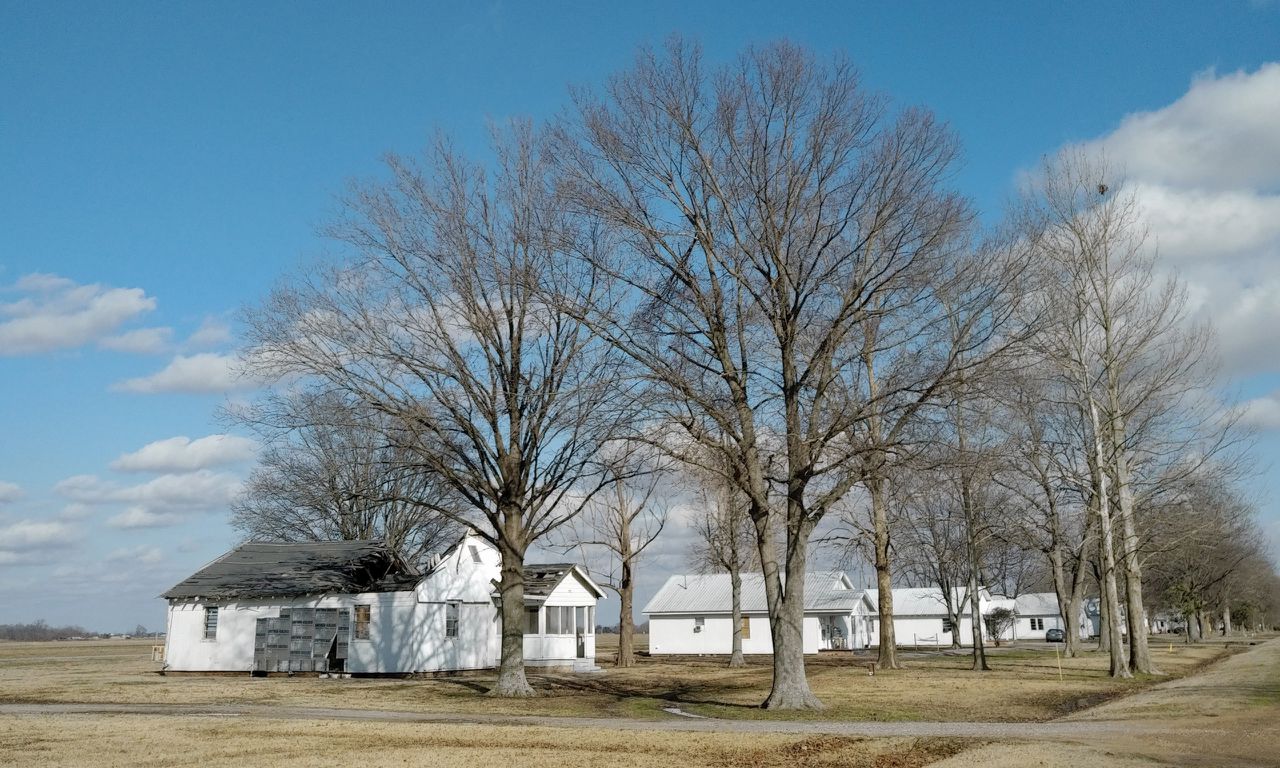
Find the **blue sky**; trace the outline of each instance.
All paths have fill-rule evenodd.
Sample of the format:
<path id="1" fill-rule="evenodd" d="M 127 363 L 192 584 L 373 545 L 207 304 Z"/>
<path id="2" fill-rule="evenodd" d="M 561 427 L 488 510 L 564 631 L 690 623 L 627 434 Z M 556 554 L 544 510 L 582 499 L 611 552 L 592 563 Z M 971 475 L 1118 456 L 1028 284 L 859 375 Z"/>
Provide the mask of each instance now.
<path id="1" fill-rule="evenodd" d="M 487 121 L 512 116 L 548 117 L 564 104 L 569 84 L 594 84 L 628 64 L 637 46 L 679 33 L 701 40 L 710 59 L 725 60 L 749 43 L 787 37 L 823 53 L 847 52 L 868 84 L 903 104 L 924 104 L 953 126 L 966 148 L 956 183 L 994 220 L 1020 172 L 1067 143 L 1106 146 L 1149 202 L 1153 236 L 1191 285 L 1195 310 L 1219 324 L 1225 362 L 1260 431 L 1257 491 L 1273 534 L 1280 529 L 1279 487 L 1270 468 L 1280 454 L 1280 64 L 1280 3 L 850 3 L 663 3 L 61 4 L 0 1 L 0 623 L 44 619 L 114 630 L 163 625 L 163 604 L 153 596 L 232 544 L 225 503 L 251 465 L 252 446 L 231 436 L 215 414 L 221 403 L 253 394 L 227 375 L 238 308 L 263 297 L 275 281 L 327 248 L 317 234 L 348 178 L 376 175 L 383 152 L 415 152 L 440 128 L 468 147 L 484 144 Z M 682 568 L 678 534 L 656 560 L 657 569 Z"/>

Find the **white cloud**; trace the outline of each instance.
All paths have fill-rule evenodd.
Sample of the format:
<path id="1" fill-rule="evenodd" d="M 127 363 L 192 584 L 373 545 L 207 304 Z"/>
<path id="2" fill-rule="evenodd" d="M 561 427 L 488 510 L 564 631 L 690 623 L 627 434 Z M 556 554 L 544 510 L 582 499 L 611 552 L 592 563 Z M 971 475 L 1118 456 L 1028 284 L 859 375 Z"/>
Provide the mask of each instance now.
<path id="1" fill-rule="evenodd" d="M 1243 411 L 1241 419 L 1245 424 L 1261 431 L 1280 430 L 1280 390 L 1263 397 L 1252 399 L 1241 405 Z"/>
<path id="2" fill-rule="evenodd" d="M 101 339 L 98 344 L 101 348 L 136 354 L 144 354 L 148 355 L 161 354 L 169 350 L 171 345 L 172 329 L 167 327 L 153 327 L 137 329 Z"/>
<path id="3" fill-rule="evenodd" d="M 1196 318 L 1209 321 L 1217 328 L 1220 355 L 1228 374 L 1243 375 L 1276 370 L 1280 355 L 1280 237 L 1280 119 L 1280 63 L 1268 63 L 1253 73 L 1205 74 L 1195 78 L 1184 96 L 1162 109 L 1127 116 L 1115 131 L 1087 145 L 1091 150 L 1105 150 L 1114 164 L 1124 168 L 1141 204 L 1162 264 L 1175 268 L 1188 287 L 1190 307 Z"/>
<path id="4" fill-rule="evenodd" d="M 108 527 L 123 529 L 139 529 L 168 527 L 176 525 L 182 522 L 183 518 L 179 515 L 172 513 L 151 511 L 143 507 L 131 507 L 105 521 Z"/>
<path id="5" fill-rule="evenodd" d="M 126 486 L 103 480 L 94 475 L 79 475 L 68 478 L 56 484 L 54 490 L 61 495 L 74 501 L 89 504 L 108 504 L 119 503 L 140 505 L 152 510 L 163 509 L 205 510 L 227 505 L 240 490 L 241 480 L 233 475 L 201 469 L 192 473 L 162 475 L 141 484 Z"/>
<path id="6" fill-rule="evenodd" d="M 256 441 L 235 435 L 216 434 L 194 440 L 184 436 L 175 437 L 150 443 L 137 451 L 122 455 L 110 465 L 112 469 L 124 472 L 188 472 L 247 461 L 253 457 L 257 449 Z"/>
<path id="7" fill-rule="evenodd" d="M 23 496 L 23 492 L 21 487 L 15 483 L 4 481 L 0 481 L 0 504 L 9 503 L 15 501 Z"/>
<path id="8" fill-rule="evenodd" d="M 126 380 L 113 386 L 114 390 L 146 394 L 161 393 L 223 393 L 253 389 L 259 386 L 260 382 L 244 374 L 240 359 L 234 354 L 202 353 L 188 356 L 179 354 L 163 369 L 148 376 Z"/>
<path id="9" fill-rule="evenodd" d="M 163 552 L 157 547 L 141 545 L 136 547 L 116 549 L 107 555 L 105 559 L 108 563 L 122 563 L 148 565 L 154 565 L 164 560 Z"/>
<path id="10" fill-rule="evenodd" d="M 1272 62 L 1251 73 L 1240 71 L 1219 76 L 1210 71 L 1195 77 L 1187 93 L 1171 105 L 1157 110 L 1130 115 L 1102 142 L 1113 156 L 1124 158 L 1128 171 L 1135 177 L 1176 186 L 1218 189 L 1274 188 L 1280 174 L 1280 82 L 1280 62 Z"/>
<path id="11" fill-rule="evenodd" d="M 47 521 L 21 520 L 0 528 L 0 566 L 11 565 L 39 564 L 48 561 L 47 551 L 69 548 L 76 544 L 81 539 L 79 528 L 62 521 Z"/>
<path id="12" fill-rule="evenodd" d="M 183 346 L 189 350 L 204 350 L 222 347 L 230 343 L 232 339 L 231 327 L 224 322 L 215 318 L 206 318 L 198 329 L 190 335 Z"/>
<path id="13" fill-rule="evenodd" d="M 46 274 L 31 274 L 21 278 L 7 290 L 24 295 L 16 301 L 0 304 L 0 355 L 27 355 L 78 347 L 107 337 L 127 322 L 155 308 L 156 301 L 139 288 L 111 288 L 95 284 L 81 285 L 61 276 Z"/>

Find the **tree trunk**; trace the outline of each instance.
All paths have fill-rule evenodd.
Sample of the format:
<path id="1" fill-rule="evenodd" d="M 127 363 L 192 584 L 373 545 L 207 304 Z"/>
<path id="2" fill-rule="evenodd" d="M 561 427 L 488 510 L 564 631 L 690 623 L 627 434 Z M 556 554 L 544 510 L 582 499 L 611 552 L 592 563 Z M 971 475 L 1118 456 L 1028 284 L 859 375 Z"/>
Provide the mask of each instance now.
<path id="1" fill-rule="evenodd" d="M 1115 570 L 1114 544 L 1110 506 L 1110 495 L 1097 406 L 1092 395 L 1086 392 L 1088 410 L 1093 437 L 1089 468 L 1092 475 L 1094 500 L 1097 507 L 1100 538 L 1100 561 L 1107 613 L 1107 641 L 1110 652 L 1110 675 L 1114 677 L 1129 678 L 1132 674 L 1124 657 L 1124 642 L 1120 632 L 1119 602 Z"/>
<path id="2" fill-rule="evenodd" d="M 772 689 L 763 704 L 764 709 L 797 710 L 815 710 L 823 708 L 823 704 L 811 690 L 807 680 L 803 646 L 804 605 L 803 601 L 807 546 L 809 530 L 799 525 L 788 537 L 785 561 L 785 579 L 779 579 L 775 555 L 762 546 L 761 554 L 770 618 L 770 629 L 773 646 L 773 674 Z M 772 549 L 772 537 L 759 536 L 759 525 L 768 523 L 767 519 L 757 522 L 758 538 L 762 544 L 769 543 L 768 549 Z"/>
<path id="3" fill-rule="evenodd" d="M 878 617 L 879 629 L 878 664 L 883 669 L 898 669 L 899 665 L 896 654 L 896 642 L 893 615 L 892 581 L 890 567 L 890 537 L 885 486 L 887 482 L 876 469 L 869 474 L 866 484 L 871 500 L 873 519 L 875 554 L 875 564 L 878 599 Z"/>
<path id="4" fill-rule="evenodd" d="M 621 571 L 618 590 L 620 599 L 619 649 L 616 667 L 631 667 L 635 665 L 634 646 L 634 623 L 633 608 L 634 584 L 630 558 L 621 561 Z"/>
<path id="5" fill-rule="evenodd" d="M 739 567 L 735 566 L 730 569 L 731 591 L 732 643 L 731 655 L 728 663 L 728 667 L 745 667 L 746 665 L 742 649 L 742 621 L 741 598 L 741 575 Z"/>
<path id="6" fill-rule="evenodd" d="M 1232 627 L 1230 607 L 1229 599 L 1224 595 L 1222 603 L 1222 615 L 1223 625 L 1222 636 L 1227 637 L 1231 635 Z"/>
<path id="7" fill-rule="evenodd" d="M 1068 592 L 1065 581 L 1065 575 L 1061 547 L 1055 534 L 1055 540 L 1049 552 L 1054 589 L 1064 632 L 1064 654 L 1069 657 L 1074 655 L 1073 623 L 1070 619 L 1070 600 L 1071 596 Z"/>
<path id="8" fill-rule="evenodd" d="M 1139 539 L 1134 518 L 1134 503 L 1127 458 L 1124 454 L 1122 446 L 1117 444 L 1114 448 L 1113 462 L 1116 470 L 1118 498 L 1122 535 L 1122 561 L 1125 580 L 1129 655 L 1130 671 L 1147 674 L 1157 674 L 1150 656 L 1142 583 L 1142 572 L 1139 554 Z"/>
<path id="9" fill-rule="evenodd" d="M 977 514 L 973 504 L 971 488 L 966 474 L 961 480 L 961 502 L 965 518 L 966 547 L 969 564 L 969 570 L 967 596 L 971 621 L 971 630 L 973 646 L 972 665 L 973 671 L 990 671 L 985 654 L 979 588 L 979 559 L 977 523 Z M 960 446 L 964 446 L 962 434 Z"/>
<path id="10" fill-rule="evenodd" d="M 501 622 L 501 653 L 498 680 L 492 694 L 504 697 L 528 697 L 536 695 L 526 678 L 523 654 L 524 630 L 524 597 L 523 550 L 511 545 L 504 536 L 499 536 L 499 547 L 501 555 L 500 596 Z"/>

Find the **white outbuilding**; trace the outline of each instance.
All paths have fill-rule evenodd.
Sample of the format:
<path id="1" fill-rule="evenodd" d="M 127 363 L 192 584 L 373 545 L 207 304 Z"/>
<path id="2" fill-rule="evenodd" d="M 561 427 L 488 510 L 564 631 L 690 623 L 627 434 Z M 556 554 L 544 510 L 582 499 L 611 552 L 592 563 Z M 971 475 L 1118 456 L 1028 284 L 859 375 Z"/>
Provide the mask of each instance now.
<path id="1" fill-rule="evenodd" d="M 951 646 L 953 632 L 957 631 L 960 645 L 972 645 L 972 625 L 967 587 L 954 588 L 953 603 L 959 610 L 959 628 L 955 627 L 947 612 L 944 594 L 938 587 L 902 588 L 892 590 L 895 640 L 899 646 Z M 980 615 L 984 618 L 997 608 L 1014 609 L 1014 601 L 1000 596 L 993 596 L 986 587 L 980 587 L 978 591 L 978 606 Z M 870 645 L 878 647 L 879 643 L 877 618 L 879 600 L 876 590 L 866 590 L 867 600 L 873 621 Z M 1001 640 L 1013 640 L 1013 630 L 1011 626 L 1001 633 Z M 981 626 L 984 642 L 994 639 L 986 626 Z"/>
<path id="2" fill-rule="evenodd" d="M 685 574 L 671 576 L 643 610 L 649 621 L 649 652 L 654 655 L 729 654 L 732 648 L 732 594 L 729 574 Z M 861 590 L 856 590 L 845 573 L 832 572 L 806 574 L 804 595 L 803 652 L 811 655 L 822 650 L 864 647 L 869 627 L 868 606 Z M 744 654 L 772 654 L 772 644 L 763 577 L 759 572 L 742 574 L 740 602 L 742 615 L 742 646 Z"/>
<path id="3" fill-rule="evenodd" d="M 383 544 L 369 541 L 302 543 L 246 543 L 210 563 L 162 595 L 169 602 L 165 657 L 168 672 L 341 672 L 357 674 L 401 674 L 495 668 L 500 657 L 499 553 L 483 539 L 468 534 L 420 573 Z M 526 565 L 525 660 L 529 666 L 594 668 L 596 603 L 604 593 L 581 567 L 572 564 Z"/>
<path id="4" fill-rule="evenodd" d="M 1059 608 L 1058 596 L 1054 592 L 1026 593 L 1016 597 L 1016 640 L 1044 640 L 1047 630 L 1056 629 L 1066 630 Z M 1075 630 L 1079 638 L 1089 638 L 1091 623 L 1087 615 L 1086 608 L 1082 602 L 1080 614 L 1077 618 Z"/>

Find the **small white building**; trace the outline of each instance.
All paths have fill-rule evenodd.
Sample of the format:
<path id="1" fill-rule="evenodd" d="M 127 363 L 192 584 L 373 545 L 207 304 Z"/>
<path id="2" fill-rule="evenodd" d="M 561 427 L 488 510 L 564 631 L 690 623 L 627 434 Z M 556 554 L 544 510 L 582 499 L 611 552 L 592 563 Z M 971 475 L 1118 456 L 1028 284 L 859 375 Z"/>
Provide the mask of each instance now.
<path id="1" fill-rule="evenodd" d="M 901 588 L 892 590 L 895 639 L 899 646 L 951 646 L 953 632 L 958 630 L 960 645 L 972 645 L 972 620 L 966 587 L 954 588 L 953 599 L 959 610 L 959 628 L 954 627 L 947 611 L 943 592 L 937 587 L 920 588 Z M 984 587 L 979 587 L 979 614 L 985 618 L 995 608 L 1014 609 L 1014 601 L 1000 596 L 994 596 Z M 872 618 L 872 631 L 868 645 L 878 647 L 878 591 L 866 590 L 867 602 Z M 1001 640 L 1013 640 L 1013 627 L 1001 633 Z M 981 626 L 984 642 L 994 640 L 987 627 Z"/>
<path id="2" fill-rule="evenodd" d="M 1016 599 L 1016 611 L 1018 615 L 1016 626 L 1016 639 L 1044 640 L 1047 630 L 1056 629 L 1066 630 L 1059 608 L 1059 602 L 1055 592 L 1029 593 L 1019 595 Z M 1080 614 L 1077 618 L 1075 629 L 1079 638 L 1086 639 L 1090 636 L 1091 623 L 1086 614 L 1085 606 L 1082 601 Z"/>
<path id="3" fill-rule="evenodd" d="M 727 654 L 731 653 L 733 629 L 730 574 L 687 574 L 671 576 L 643 610 L 649 621 L 649 652 L 655 655 L 684 654 Z M 862 592 L 855 589 L 846 575 L 840 572 L 809 573 L 805 577 L 803 639 L 804 654 L 814 654 L 821 650 L 864 647 L 870 622 Z M 760 572 L 743 574 L 740 601 L 742 616 L 742 646 L 744 654 L 771 654 L 773 650 L 763 576 Z"/>
<path id="4" fill-rule="evenodd" d="M 355 541 L 284 544 L 249 542 L 225 554 L 162 595 L 168 601 L 165 670 L 203 672 L 342 672 L 358 674 L 398 674 L 495 668 L 500 657 L 500 618 L 496 588 L 500 563 L 499 552 L 481 538 L 467 534 L 421 574 L 379 542 Z M 604 593 L 580 566 L 565 565 L 526 566 L 525 660 L 526 664 L 594 668 L 596 602 Z"/>

